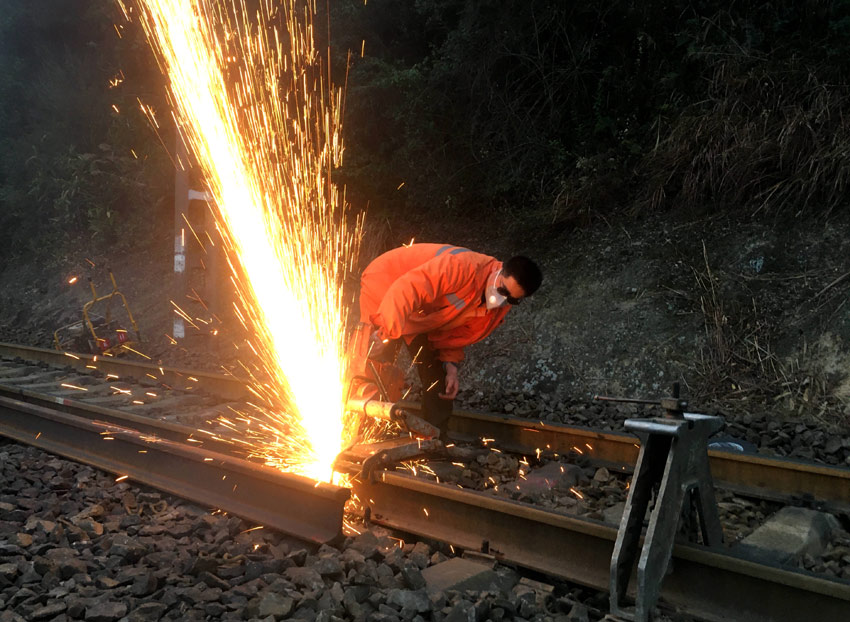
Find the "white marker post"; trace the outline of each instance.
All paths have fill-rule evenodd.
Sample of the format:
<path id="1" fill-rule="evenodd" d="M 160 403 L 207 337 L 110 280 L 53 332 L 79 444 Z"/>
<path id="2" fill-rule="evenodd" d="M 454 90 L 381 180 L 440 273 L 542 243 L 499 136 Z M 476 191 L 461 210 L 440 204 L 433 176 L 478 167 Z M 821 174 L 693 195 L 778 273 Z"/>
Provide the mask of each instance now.
<path id="1" fill-rule="evenodd" d="M 175 126 L 175 156 L 177 160 L 177 167 L 175 173 L 175 200 L 174 225 L 175 229 L 174 248 L 174 285 L 172 298 L 178 305 L 185 298 L 187 284 L 186 261 L 186 218 L 188 214 L 189 193 L 188 154 L 185 143 L 180 134 L 180 128 Z M 172 335 L 175 340 L 185 339 L 185 329 L 184 320 L 180 315 L 175 313 L 173 321 Z"/>

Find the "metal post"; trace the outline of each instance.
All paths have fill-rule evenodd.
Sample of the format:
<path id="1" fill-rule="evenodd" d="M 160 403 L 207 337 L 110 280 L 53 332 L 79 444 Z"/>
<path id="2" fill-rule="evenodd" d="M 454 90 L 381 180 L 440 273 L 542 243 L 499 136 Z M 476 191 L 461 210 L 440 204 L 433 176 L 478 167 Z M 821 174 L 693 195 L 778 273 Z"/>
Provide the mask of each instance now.
<path id="1" fill-rule="evenodd" d="M 179 164 L 175 172 L 174 223 L 175 238 L 174 247 L 174 278 L 173 300 L 190 315 L 205 314 L 213 315 L 219 310 L 218 281 L 221 266 L 220 255 L 223 251 L 221 237 L 218 233 L 211 209 L 212 198 L 209 192 L 193 188 L 203 186 L 199 168 L 193 165 L 193 159 L 180 135 L 180 128 L 175 127 L 175 154 Z M 184 339 L 186 335 L 185 319 L 176 313 L 173 322 L 173 338 Z M 207 311 L 199 311 L 189 299 L 199 297 L 198 304 Z"/>
<path id="2" fill-rule="evenodd" d="M 189 158 L 187 149 L 181 134 L 179 126 L 175 126 L 174 152 L 178 163 L 175 171 L 174 218 L 174 277 L 172 299 L 179 304 L 184 299 L 188 281 L 186 267 L 186 219 L 188 214 L 189 196 Z M 185 327 L 183 318 L 174 313 L 172 333 L 174 339 L 179 340 L 185 338 Z"/>

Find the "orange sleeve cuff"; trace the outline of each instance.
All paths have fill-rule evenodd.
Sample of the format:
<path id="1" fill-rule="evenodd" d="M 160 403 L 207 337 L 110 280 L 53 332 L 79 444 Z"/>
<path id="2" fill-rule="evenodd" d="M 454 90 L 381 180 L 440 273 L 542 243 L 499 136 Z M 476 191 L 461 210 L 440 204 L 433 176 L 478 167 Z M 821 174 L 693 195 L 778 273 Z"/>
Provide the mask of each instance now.
<path id="1" fill-rule="evenodd" d="M 465 357 L 463 349 L 443 349 L 438 351 L 438 359 L 443 362 L 449 362 L 458 366 Z"/>

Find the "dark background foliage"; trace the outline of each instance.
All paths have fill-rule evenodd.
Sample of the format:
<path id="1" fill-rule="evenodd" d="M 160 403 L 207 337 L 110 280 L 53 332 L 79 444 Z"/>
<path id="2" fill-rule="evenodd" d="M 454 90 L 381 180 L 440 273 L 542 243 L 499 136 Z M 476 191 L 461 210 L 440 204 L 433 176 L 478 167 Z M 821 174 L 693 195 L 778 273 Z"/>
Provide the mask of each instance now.
<path id="1" fill-rule="evenodd" d="M 850 3 L 842 1 L 728 3 L 675 1 L 423 0 L 352 0 L 334 5 L 332 30 L 341 66 L 345 49 L 355 50 L 349 71 L 346 125 L 348 156 L 343 177 L 356 201 L 370 201 L 374 212 L 477 217 L 483 212 L 513 222 L 562 224 L 628 210 L 685 208 L 691 210 L 730 209 L 770 215 L 834 209 L 841 201 L 849 162 L 843 148 L 848 138 L 842 110 L 846 110 Z"/>
<path id="2" fill-rule="evenodd" d="M 355 209 L 368 208 L 373 221 L 477 220 L 484 216 L 503 229 L 557 230 L 597 218 L 655 210 L 730 211 L 746 218 L 788 218 L 827 214 L 841 207 L 848 177 L 847 74 L 850 55 L 850 1 L 738 2 L 668 0 L 563 2 L 547 0 L 336 0 L 321 7 L 316 22 L 320 40 L 330 31 L 335 82 L 346 85 L 345 127 L 346 159 L 338 177 Z M 172 174 L 163 142 L 171 141 L 163 82 L 137 24 L 124 24 L 116 5 L 102 0 L 36 0 L 8 5 L 0 15 L 0 252 L 5 256 L 66 246 L 84 234 L 96 244 L 118 244 L 160 221 L 167 228 Z M 165 127 L 158 137 L 139 110 L 138 99 L 155 107 Z"/>
<path id="3" fill-rule="evenodd" d="M 143 232 L 144 223 L 155 222 L 159 213 L 169 214 L 165 201 L 173 176 L 168 158 L 142 114 L 136 97 L 164 111 L 161 78 L 150 51 L 137 29 L 122 27 L 117 5 L 104 1 L 36 0 L 25 3 L 9 3 L 0 14 L 0 246 L 0 259 L 25 254 L 36 258 L 69 251 L 69 247 L 83 245 L 92 252 L 117 244 L 125 244 Z"/>

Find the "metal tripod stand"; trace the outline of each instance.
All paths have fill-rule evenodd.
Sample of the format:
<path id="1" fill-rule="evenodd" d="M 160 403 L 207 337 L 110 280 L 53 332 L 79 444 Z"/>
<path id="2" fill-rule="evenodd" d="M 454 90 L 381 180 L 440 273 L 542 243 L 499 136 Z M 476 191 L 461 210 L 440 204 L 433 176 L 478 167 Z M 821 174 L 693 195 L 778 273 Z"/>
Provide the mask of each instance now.
<path id="1" fill-rule="evenodd" d="M 722 532 L 707 454 L 708 438 L 725 427 L 723 417 L 684 413 L 687 403 L 679 399 L 678 383 L 673 386 L 673 396 L 659 400 L 639 400 L 596 397 L 605 400 L 660 405 L 665 411 L 665 417 L 626 420 L 625 427 L 640 437 L 641 447 L 613 552 L 610 569 L 610 611 L 616 618 L 638 622 L 647 622 L 658 599 L 662 582 L 667 572 L 681 515 L 696 512 L 702 544 L 713 548 L 722 544 Z M 638 553 L 636 594 L 634 608 L 626 605 L 626 596 L 629 582 Z M 649 520 L 642 547 L 640 543 L 643 524 L 649 508 Z M 653 493 L 656 492 L 654 506 L 650 509 Z"/>

